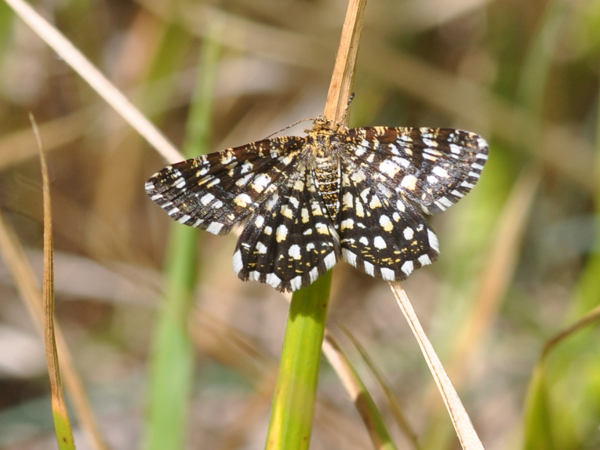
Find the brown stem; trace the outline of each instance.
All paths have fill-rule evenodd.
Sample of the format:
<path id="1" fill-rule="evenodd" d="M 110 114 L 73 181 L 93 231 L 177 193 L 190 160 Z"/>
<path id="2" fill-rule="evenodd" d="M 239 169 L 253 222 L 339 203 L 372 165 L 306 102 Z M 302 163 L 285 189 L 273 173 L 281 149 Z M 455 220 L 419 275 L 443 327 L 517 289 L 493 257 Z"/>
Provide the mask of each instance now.
<path id="1" fill-rule="evenodd" d="M 326 103 L 324 114 L 327 119 L 337 121 L 348 121 L 348 117 L 343 118 L 352 90 L 360 37 L 363 25 L 364 13 L 366 6 L 366 0 L 350 0 L 349 3 L 334 69 Z"/>

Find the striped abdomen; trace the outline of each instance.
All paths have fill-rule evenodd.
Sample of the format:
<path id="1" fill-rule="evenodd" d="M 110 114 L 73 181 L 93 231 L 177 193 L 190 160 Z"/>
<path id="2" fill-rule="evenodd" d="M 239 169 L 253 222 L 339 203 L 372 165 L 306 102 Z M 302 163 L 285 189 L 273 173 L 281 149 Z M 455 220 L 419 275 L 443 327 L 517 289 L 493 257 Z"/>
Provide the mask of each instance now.
<path id="1" fill-rule="evenodd" d="M 341 180 L 340 165 L 338 158 L 327 156 L 316 156 L 316 166 L 314 170 L 315 179 L 318 191 L 326 207 L 328 213 L 333 223 L 337 223 L 336 219 L 340 208 L 340 184 Z"/>

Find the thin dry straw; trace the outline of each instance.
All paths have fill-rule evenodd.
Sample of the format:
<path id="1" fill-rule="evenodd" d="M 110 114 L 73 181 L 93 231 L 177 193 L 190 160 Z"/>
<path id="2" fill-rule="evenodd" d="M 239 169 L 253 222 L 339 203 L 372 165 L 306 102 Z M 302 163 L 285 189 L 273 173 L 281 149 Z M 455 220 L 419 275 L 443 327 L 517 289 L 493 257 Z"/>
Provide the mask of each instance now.
<path id="1" fill-rule="evenodd" d="M 428 339 L 422 327 L 406 293 L 399 283 L 390 283 L 390 286 L 395 296 L 399 306 L 406 318 L 412 331 L 416 338 L 444 401 L 462 447 L 466 450 L 483 450 L 484 448 L 457 393 L 432 345 Z"/>
<path id="2" fill-rule="evenodd" d="M 92 65 L 82 53 L 78 50 L 58 31 L 26 3 L 20 0 L 6 0 L 16 13 L 52 48 L 108 103 L 142 136 L 169 162 L 176 162 L 183 159 L 180 153 L 152 123 L 115 87 L 111 83 L 101 72 Z"/>
<path id="3" fill-rule="evenodd" d="M 52 216 L 50 185 L 46 158 L 38 128 L 33 115 L 30 112 L 30 119 L 38 145 L 42 177 L 43 204 L 44 216 L 44 265 L 43 288 L 44 330 L 44 337 L 46 348 L 46 356 L 51 389 L 52 405 L 56 435 L 60 449 L 74 449 L 75 447 L 71 423 L 64 395 L 60 372 L 59 359 L 56 341 L 54 314 L 54 274 Z"/>
<path id="4" fill-rule="evenodd" d="M 43 299 L 34 272 L 12 227 L 0 215 L 0 250 L 14 279 L 20 295 L 36 325 L 42 332 L 44 312 L 42 307 Z M 81 378 L 75 367 L 72 356 L 58 323 L 55 323 L 56 342 L 61 360 L 62 372 L 65 384 L 69 391 L 71 400 L 83 429 L 88 435 L 91 448 L 98 450 L 104 450 L 109 449 L 101 435 Z"/>

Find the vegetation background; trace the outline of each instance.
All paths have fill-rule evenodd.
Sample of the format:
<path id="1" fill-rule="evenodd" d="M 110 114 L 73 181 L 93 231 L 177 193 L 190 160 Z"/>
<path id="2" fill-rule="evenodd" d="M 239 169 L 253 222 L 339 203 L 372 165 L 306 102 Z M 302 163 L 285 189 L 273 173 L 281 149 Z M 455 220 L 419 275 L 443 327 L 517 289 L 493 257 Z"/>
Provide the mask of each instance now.
<path id="1" fill-rule="evenodd" d="M 600 0 L 553 1 L 483 0 L 371 0 L 367 7 L 351 112 L 351 125 L 458 127 L 483 134 L 491 144 L 491 155 L 478 188 L 456 206 L 430 221 L 440 237 L 442 256 L 437 264 L 415 272 L 404 284 L 487 449 L 600 449 L 600 337 L 594 324 L 557 343 L 552 338 L 600 304 L 599 228 L 595 218 L 600 198 L 597 168 L 599 141 Z M 114 449 L 137 448 L 143 439 L 148 393 L 149 356 L 164 287 L 163 264 L 170 221 L 144 194 L 143 182 L 165 162 L 2 2 L 0 12 L 0 212 L 15 230 L 30 259 L 41 275 L 42 199 L 37 152 L 27 113 L 33 112 L 40 126 L 50 166 L 56 253 L 57 313 L 106 439 Z M 73 0 L 35 5 L 177 144 L 183 144 L 198 73 L 202 78 L 201 48 L 209 33 L 218 44 L 210 146 L 211 151 L 260 139 L 297 120 L 322 114 L 346 6 L 342 0 L 302 1 L 240 0 L 224 2 Z M 191 328 L 196 355 L 188 434 L 190 448 L 258 448 L 263 447 L 288 305 L 280 294 L 263 284 L 238 282 L 230 264 L 236 236 L 216 237 L 203 232 L 199 246 L 200 263 Z M 425 449 L 458 449 L 444 408 L 416 344 L 386 285 L 340 263 L 335 269 L 329 321 L 385 415 L 392 417 L 388 402 L 355 348 L 339 331 L 338 323 L 349 329 L 383 373 Z M 37 449 L 55 445 L 43 344 L 22 303 L 5 261 L 0 259 L 0 449 Z M 312 448 L 372 449 L 358 413 L 330 367 L 323 363 Z M 399 448 L 412 448 L 397 427 L 390 426 Z M 87 448 L 84 436 L 76 435 L 79 448 Z M 210 29 L 215 22 L 222 26 L 215 36 Z"/>

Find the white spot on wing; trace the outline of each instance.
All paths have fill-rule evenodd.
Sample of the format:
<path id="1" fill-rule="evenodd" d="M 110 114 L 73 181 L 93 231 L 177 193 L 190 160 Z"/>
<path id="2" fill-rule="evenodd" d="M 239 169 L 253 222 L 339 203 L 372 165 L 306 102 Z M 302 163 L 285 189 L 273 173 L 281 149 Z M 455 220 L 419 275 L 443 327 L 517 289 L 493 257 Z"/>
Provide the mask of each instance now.
<path id="1" fill-rule="evenodd" d="M 307 208 L 302 208 L 301 213 L 302 224 L 303 223 L 308 223 L 309 221 L 309 214 Z"/>
<path id="2" fill-rule="evenodd" d="M 351 193 L 350 192 L 346 192 L 342 198 L 342 202 L 343 206 L 350 208 L 352 207 L 353 203 L 353 198 Z"/>
<path id="3" fill-rule="evenodd" d="M 248 174 L 243 177 L 237 180 L 235 184 L 238 186 L 245 186 L 250 179 L 251 179 L 253 175 L 252 174 Z"/>
<path id="4" fill-rule="evenodd" d="M 245 161 L 241 167 L 240 175 L 241 174 L 245 174 L 249 172 L 253 168 L 253 164 L 248 161 Z"/>
<path id="5" fill-rule="evenodd" d="M 277 242 L 281 242 L 284 241 L 287 237 L 288 231 L 287 227 L 282 224 L 277 228 L 276 233 L 276 238 Z"/>
<path id="6" fill-rule="evenodd" d="M 252 184 L 252 188 L 257 192 L 261 192 L 270 184 L 271 180 L 270 176 L 266 174 L 261 174 L 255 178 Z"/>
<path id="7" fill-rule="evenodd" d="M 378 236 L 376 237 L 375 237 L 373 242 L 375 247 L 378 249 L 383 249 L 387 247 L 385 240 L 382 237 Z"/>
<path id="8" fill-rule="evenodd" d="M 366 273 L 371 276 L 374 276 L 374 268 L 373 264 L 370 263 L 365 261 L 364 263 L 364 267 L 365 273 Z"/>
<path id="9" fill-rule="evenodd" d="M 364 217 L 364 211 L 362 203 L 357 199 L 355 206 L 356 215 L 359 217 Z"/>
<path id="10" fill-rule="evenodd" d="M 379 170 L 390 177 L 391 178 L 395 177 L 396 174 L 400 171 L 400 167 L 396 164 L 393 162 L 389 160 L 384 160 L 379 166 Z"/>
<path id="11" fill-rule="evenodd" d="M 298 260 L 301 258 L 301 251 L 300 247 L 296 244 L 295 244 L 291 246 L 288 251 L 289 256 L 290 256 L 295 259 Z"/>
<path id="12" fill-rule="evenodd" d="M 280 211 L 282 215 L 288 218 L 293 218 L 293 212 L 291 208 L 286 204 L 282 205 L 282 206 Z"/>
<path id="13" fill-rule="evenodd" d="M 222 181 L 218 178 L 215 178 L 207 184 L 208 189 L 209 188 L 212 187 L 220 183 Z"/>
<path id="14" fill-rule="evenodd" d="M 403 158 L 397 158 L 395 159 L 402 167 L 406 168 L 410 166 L 410 162 L 407 159 Z"/>
<path id="15" fill-rule="evenodd" d="M 351 177 L 352 181 L 356 182 L 354 183 L 359 183 L 365 180 L 366 178 L 364 171 L 360 170 L 358 170 L 352 174 Z"/>
<path id="16" fill-rule="evenodd" d="M 325 234 L 325 235 L 329 234 L 328 228 L 324 223 L 318 222 L 320 223 L 316 223 L 315 226 L 316 229 L 319 234 Z"/>
<path id="17" fill-rule="evenodd" d="M 389 217 L 385 215 L 381 215 L 379 219 L 379 223 L 382 228 L 386 231 L 389 232 L 393 230 L 393 224 Z"/>
<path id="18" fill-rule="evenodd" d="M 208 205 L 215 197 L 210 193 L 205 194 L 200 200 L 200 202 L 204 205 Z"/>
<path id="19" fill-rule="evenodd" d="M 369 206 L 371 209 L 375 209 L 381 207 L 382 205 L 377 195 L 373 195 L 370 203 Z"/>
<path id="20" fill-rule="evenodd" d="M 462 152 L 462 148 L 459 146 L 455 144 L 450 144 L 449 146 L 452 153 L 456 154 L 460 154 Z"/>
<path id="21" fill-rule="evenodd" d="M 423 255 L 419 257 L 418 260 L 421 264 L 422 266 L 431 264 L 431 260 L 428 255 Z"/>
<path id="22" fill-rule="evenodd" d="M 448 173 L 447 170 L 442 168 L 442 167 L 437 166 L 433 168 L 432 172 L 437 175 L 443 178 L 447 178 L 448 177 Z"/>
<path id="23" fill-rule="evenodd" d="M 260 281 L 260 273 L 257 271 L 251 271 L 249 274 L 248 279 L 252 281 Z"/>
<path id="24" fill-rule="evenodd" d="M 246 207 L 253 202 L 251 198 L 248 194 L 242 193 L 241 193 L 233 199 L 234 203 L 239 206 L 242 207 Z M 210 195 L 212 194 L 206 194 L 208 195 L 206 196 Z"/>
<path id="25" fill-rule="evenodd" d="M 299 275 L 290 280 L 290 287 L 292 291 L 294 291 L 300 289 L 302 285 L 302 277 Z"/>
<path id="26" fill-rule="evenodd" d="M 444 206 L 448 208 L 448 207 L 452 206 L 453 203 L 447 198 L 445 197 L 443 197 L 438 200 L 438 201 L 444 205 Z"/>
<path id="27" fill-rule="evenodd" d="M 411 261 L 407 261 L 402 265 L 401 269 L 407 276 L 411 274 L 414 269 L 414 263 Z"/>
<path id="28" fill-rule="evenodd" d="M 345 219 L 347 220 L 343 220 L 340 225 L 340 228 L 342 231 L 346 229 L 353 229 L 354 227 L 354 220 L 352 219 Z"/>
<path id="29" fill-rule="evenodd" d="M 325 257 L 324 262 L 327 270 L 331 269 L 336 263 L 336 257 L 334 252 L 331 252 Z"/>
<path id="30" fill-rule="evenodd" d="M 240 250 L 239 249 L 234 253 L 233 258 L 233 267 L 236 274 L 239 274 L 243 267 L 242 255 Z"/>
<path id="31" fill-rule="evenodd" d="M 191 216 L 187 215 L 184 215 L 177 220 L 180 223 L 185 224 L 190 218 L 191 220 Z"/>
<path id="32" fill-rule="evenodd" d="M 418 182 L 417 178 L 413 175 L 407 175 L 402 179 L 401 186 L 409 190 L 414 190 L 416 186 L 417 180 Z"/>
<path id="33" fill-rule="evenodd" d="M 314 268 L 310 270 L 309 275 L 311 283 L 315 281 L 318 277 L 318 269 L 319 268 L 315 267 Z"/>
<path id="34" fill-rule="evenodd" d="M 344 260 L 353 266 L 356 267 L 356 262 L 357 258 L 356 254 L 344 248 L 343 250 L 342 248 L 342 255 Z"/>
<path id="35" fill-rule="evenodd" d="M 355 155 L 359 157 L 366 153 L 367 149 L 363 147 L 359 147 L 355 152 Z"/>
<path id="36" fill-rule="evenodd" d="M 394 281 L 395 279 L 395 273 L 393 270 L 386 268 L 381 268 L 381 270 L 382 278 L 387 281 Z"/>
<path id="37" fill-rule="evenodd" d="M 219 234 L 219 233 L 223 227 L 223 224 L 215 222 L 213 222 L 208 226 L 209 227 L 205 230 L 216 235 Z"/>
<path id="38" fill-rule="evenodd" d="M 266 282 L 275 288 L 278 288 L 281 283 L 281 279 L 276 275 L 273 273 L 269 273 L 266 278 Z"/>
<path id="39" fill-rule="evenodd" d="M 439 243 L 438 239 L 436 235 L 432 230 L 429 229 L 427 230 L 429 242 L 430 247 L 436 252 L 439 253 Z"/>

